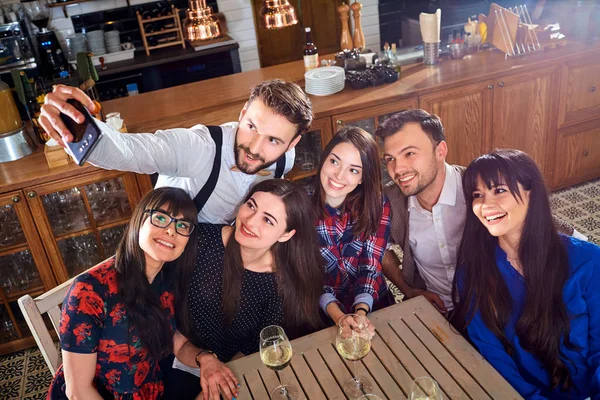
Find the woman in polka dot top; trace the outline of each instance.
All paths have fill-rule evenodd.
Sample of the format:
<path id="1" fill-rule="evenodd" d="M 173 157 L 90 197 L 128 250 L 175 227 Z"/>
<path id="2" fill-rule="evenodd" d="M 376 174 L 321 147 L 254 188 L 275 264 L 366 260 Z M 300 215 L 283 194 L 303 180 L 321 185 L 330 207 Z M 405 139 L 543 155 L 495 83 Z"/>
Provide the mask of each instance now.
<path id="1" fill-rule="evenodd" d="M 246 198 L 239 206 L 237 217 L 232 226 L 205 224 L 198 224 L 198 260 L 190 280 L 185 306 L 177 308 L 179 320 L 189 318 L 190 330 L 175 334 L 180 340 L 174 351 L 178 363 L 188 367 L 199 367 L 200 386 L 197 379 L 198 370 L 188 370 L 197 376 L 173 368 L 167 382 L 167 398 L 170 390 L 177 399 L 194 398 L 202 388 L 204 399 L 218 400 L 221 393 L 226 400 L 237 396 L 237 379 L 224 363 L 241 354 L 250 354 L 259 350 L 259 334 L 262 328 L 275 324 L 290 330 L 314 331 L 321 327 L 321 318 L 319 314 L 319 301 L 324 281 L 324 272 L 318 248 L 309 198 L 303 189 L 285 180 L 274 179 L 261 182 L 252 188 Z"/>

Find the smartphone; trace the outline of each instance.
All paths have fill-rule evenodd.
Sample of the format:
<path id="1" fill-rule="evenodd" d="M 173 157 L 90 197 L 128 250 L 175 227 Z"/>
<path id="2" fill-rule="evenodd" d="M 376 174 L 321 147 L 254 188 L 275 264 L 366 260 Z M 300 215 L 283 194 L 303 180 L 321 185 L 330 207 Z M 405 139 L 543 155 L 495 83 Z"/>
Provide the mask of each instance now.
<path id="1" fill-rule="evenodd" d="M 85 120 L 81 125 L 67 115 L 62 113 L 60 115 L 62 121 L 73 136 L 73 141 L 66 144 L 69 148 L 73 158 L 79 166 L 83 165 L 101 138 L 102 134 L 90 112 L 78 101 L 74 99 L 70 99 L 66 101 L 74 107 L 84 116 Z"/>

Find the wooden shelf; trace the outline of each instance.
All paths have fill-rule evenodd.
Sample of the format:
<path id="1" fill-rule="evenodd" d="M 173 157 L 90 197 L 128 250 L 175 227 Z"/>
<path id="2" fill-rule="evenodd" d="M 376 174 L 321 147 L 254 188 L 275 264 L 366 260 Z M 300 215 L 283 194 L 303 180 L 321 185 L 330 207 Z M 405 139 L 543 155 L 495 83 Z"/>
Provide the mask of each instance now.
<path id="1" fill-rule="evenodd" d="M 71 0 L 71 1 L 59 3 L 49 3 L 47 4 L 49 8 L 51 8 L 64 7 L 69 5 L 81 3 L 86 2 L 92 1 L 90 0 Z"/>
<path id="2" fill-rule="evenodd" d="M 149 33 L 145 33 L 146 37 L 152 36 L 169 33 L 175 32 L 179 32 L 179 29 L 177 28 L 171 28 L 173 29 L 169 29 L 153 32 Z M 179 44 L 179 42 L 176 43 Z"/>
<path id="3" fill-rule="evenodd" d="M 317 172 L 316 170 L 305 171 L 298 169 L 294 168 L 289 172 L 285 175 L 286 179 L 291 181 L 295 181 L 310 177 L 315 176 Z"/>
<path id="4" fill-rule="evenodd" d="M 174 42 L 169 42 L 154 46 L 150 46 L 149 45 L 148 50 L 152 50 L 162 48 L 171 46 L 175 45 L 179 45 L 183 42 L 179 41 L 172 41 Z"/>
<path id="5" fill-rule="evenodd" d="M 174 17 L 174 15 L 172 14 L 170 15 L 162 16 L 149 19 L 143 19 L 141 20 L 142 24 L 158 21 L 168 19 L 173 19 Z M 85 1 L 89 1 L 87 0 L 82 0 Z"/>
<path id="6" fill-rule="evenodd" d="M 16 253 L 27 249 L 28 247 L 27 243 L 25 242 L 26 243 L 22 243 L 8 247 L 2 248 L 0 248 L 0 257 L 7 255 Z"/>
<path id="7" fill-rule="evenodd" d="M 173 4 L 171 7 L 171 15 L 147 19 L 143 20 L 139 11 L 136 12 L 140 32 L 145 50 L 148 57 L 151 50 L 180 45 L 185 49 L 185 40 L 184 40 L 178 11 Z M 174 22 L 176 28 L 156 32 L 146 33 L 145 30 L 144 24 L 161 20 L 166 20 L 171 18 Z M 152 46 L 149 45 L 147 38 L 152 36 L 164 34 L 176 32 L 177 36 L 176 40 Z"/>

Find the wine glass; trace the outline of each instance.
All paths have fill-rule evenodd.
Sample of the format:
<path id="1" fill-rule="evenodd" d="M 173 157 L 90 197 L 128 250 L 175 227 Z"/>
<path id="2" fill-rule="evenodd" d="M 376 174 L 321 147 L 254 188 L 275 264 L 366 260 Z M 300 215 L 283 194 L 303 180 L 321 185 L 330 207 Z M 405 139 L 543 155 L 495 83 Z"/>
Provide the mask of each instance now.
<path id="1" fill-rule="evenodd" d="M 260 333 L 260 354 L 262 362 L 270 369 L 276 371 L 281 371 L 290 363 L 292 356 L 292 347 L 283 329 L 280 326 L 272 325 L 262 329 Z M 294 385 L 284 384 L 281 382 L 280 386 L 276 387 L 271 393 L 271 400 L 293 400 L 297 399 L 299 395 L 299 391 Z M 282 379 L 280 374 L 280 381 Z"/>
<path id="2" fill-rule="evenodd" d="M 411 388 L 411 393 L 410 400 L 442 400 L 442 396 L 441 391 L 436 381 L 429 377 L 417 377 L 413 382 Z"/>
<path id="3" fill-rule="evenodd" d="M 369 379 L 363 376 L 358 376 L 358 361 L 365 357 L 370 350 L 371 344 L 371 336 L 368 330 L 368 321 L 363 316 L 356 314 L 347 314 L 340 319 L 338 323 L 338 330 L 336 338 L 336 348 L 339 354 L 344 358 L 353 362 L 354 366 L 354 376 L 344 384 L 344 390 L 347 395 L 352 398 L 357 398 L 361 396 L 365 393 L 371 392 L 373 388 Z"/>

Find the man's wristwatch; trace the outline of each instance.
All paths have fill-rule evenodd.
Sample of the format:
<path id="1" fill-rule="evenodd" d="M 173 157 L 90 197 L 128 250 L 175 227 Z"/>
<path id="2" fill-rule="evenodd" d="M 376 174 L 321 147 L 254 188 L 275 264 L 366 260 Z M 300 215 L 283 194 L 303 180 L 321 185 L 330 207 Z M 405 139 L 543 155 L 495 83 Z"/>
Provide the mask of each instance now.
<path id="1" fill-rule="evenodd" d="M 199 351 L 195 357 L 195 361 L 196 365 L 200 368 L 200 366 L 199 357 L 203 354 L 208 354 L 212 355 L 216 358 L 218 359 L 218 358 L 214 352 L 210 350 L 204 349 L 203 349 Z"/>

